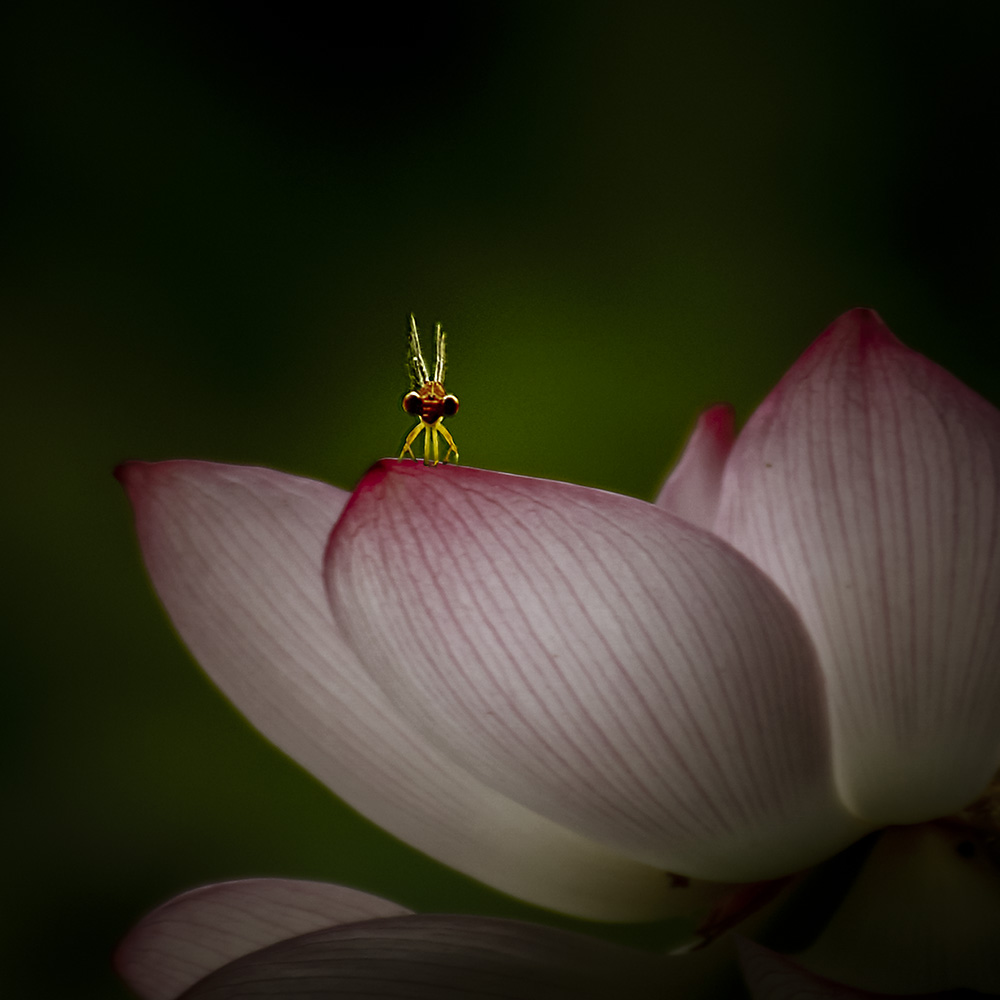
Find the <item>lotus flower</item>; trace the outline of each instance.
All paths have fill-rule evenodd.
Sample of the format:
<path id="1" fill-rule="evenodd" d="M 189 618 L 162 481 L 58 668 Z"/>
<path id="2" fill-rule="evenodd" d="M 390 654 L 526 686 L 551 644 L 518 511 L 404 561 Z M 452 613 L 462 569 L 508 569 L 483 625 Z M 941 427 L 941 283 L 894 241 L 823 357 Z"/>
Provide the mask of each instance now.
<path id="1" fill-rule="evenodd" d="M 134 505 L 139 542 L 155 588 L 194 657 L 257 728 L 360 812 L 433 857 L 514 896 L 575 915 L 606 920 L 645 920 L 675 912 L 689 879 L 726 883 L 774 879 L 820 862 L 874 828 L 954 817 L 983 797 L 1000 761 L 1000 413 L 943 370 L 898 342 L 872 311 L 854 310 L 835 322 L 790 369 L 735 440 L 728 408 L 706 413 L 656 504 L 578 486 L 456 467 L 387 460 L 371 469 L 352 495 L 325 484 L 266 470 L 187 461 L 124 465 L 119 472 Z"/>

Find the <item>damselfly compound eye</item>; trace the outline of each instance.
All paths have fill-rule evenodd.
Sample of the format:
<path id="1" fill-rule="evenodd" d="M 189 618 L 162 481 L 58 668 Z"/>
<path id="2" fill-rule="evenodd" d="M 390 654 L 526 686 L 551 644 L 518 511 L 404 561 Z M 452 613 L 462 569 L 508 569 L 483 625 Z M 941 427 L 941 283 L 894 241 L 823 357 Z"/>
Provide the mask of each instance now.
<path id="1" fill-rule="evenodd" d="M 444 417 L 454 415 L 459 407 L 458 397 L 444 393 L 445 355 L 445 335 L 439 322 L 435 330 L 436 352 L 434 375 L 432 379 L 422 354 L 415 320 L 412 314 L 410 321 L 408 366 L 412 390 L 403 397 L 402 404 L 404 411 L 421 419 L 406 437 L 399 459 L 407 455 L 416 460 L 412 447 L 420 434 L 424 432 L 423 459 L 424 465 L 436 465 L 440 462 L 439 435 L 443 437 L 448 447 L 443 460 L 445 463 L 453 455 L 456 463 L 459 456 L 454 440 L 443 424 Z"/>

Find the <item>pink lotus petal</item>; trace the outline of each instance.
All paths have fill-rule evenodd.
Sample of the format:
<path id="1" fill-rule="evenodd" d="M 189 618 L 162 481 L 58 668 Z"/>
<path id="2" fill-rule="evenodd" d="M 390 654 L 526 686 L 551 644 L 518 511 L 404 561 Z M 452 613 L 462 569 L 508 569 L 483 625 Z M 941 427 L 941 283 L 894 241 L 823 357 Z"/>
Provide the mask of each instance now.
<path id="1" fill-rule="evenodd" d="M 795 364 L 747 424 L 729 458 L 716 530 L 764 568 L 790 596 L 813 636 L 827 680 L 833 725 L 836 777 L 843 799 L 853 811 L 878 824 L 917 822 L 956 811 L 978 796 L 1000 762 L 1000 419 L 1000 413 L 942 369 L 899 343 L 872 311 L 854 310 L 837 321 Z"/>
<path id="2" fill-rule="evenodd" d="M 580 935 L 531 924 L 482 917 L 433 915 L 377 920 L 337 927 L 285 941 L 236 961 L 203 980 L 184 995 L 184 1000 L 243 1000 L 248 997 L 287 1000 L 319 1000 L 326 997 L 407 1000 L 659 1000 L 665 997 L 662 960 Z"/>
<path id="3" fill-rule="evenodd" d="M 795 613 L 763 574 L 717 538 L 645 502 L 572 485 L 487 472 L 386 461 L 364 478 L 329 541 L 327 581 L 333 615 L 374 678 L 420 731 L 487 785 L 545 816 L 651 865 L 699 878 L 752 881 L 785 874 L 831 854 L 862 832 L 837 803 L 831 777 L 821 685 L 813 650 Z"/>
<path id="4" fill-rule="evenodd" d="M 708 409 L 700 415 L 680 459 L 664 484 L 656 500 L 658 506 L 703 528 L 711 529 L 715 520 L 725 465 L 734 441 L 734 416 L 732 407 L 727 404 L 719 404 Z"/>
<path id="5" fill-rule="evenodd" d="M 184 461 L 125 465 L 119 474 L 133 502 L 140 545 L 156 590 L 191 653 L 237 707 L 261 732 L 366 816 L 419 849 L 472 876 L 526 900 L 581 916 L 613 920 L 650 920 L 674 910 L 676 897 L 663 873 L 623 857 L 536 814 L 484 786 L 430 745 L 397 711 L 368 676 L 332 621 L 322 583 L 322 549 L 349 495 L 334 487 L 268 470 Z"/>
<path id="6" fill-rule="evenodd" d="M 276 879 L 252 879 L 205 886 L 186 893 L 155 909 L 134 927 L 119 947 L 115 962 L 120 976 L 144 1000 L 173 1000 L 203 977 L 234 960 L 278 942 L 336 925 L 411 914 L 407 909 L 395 903 L 346 887 L 325 883 Z"/>

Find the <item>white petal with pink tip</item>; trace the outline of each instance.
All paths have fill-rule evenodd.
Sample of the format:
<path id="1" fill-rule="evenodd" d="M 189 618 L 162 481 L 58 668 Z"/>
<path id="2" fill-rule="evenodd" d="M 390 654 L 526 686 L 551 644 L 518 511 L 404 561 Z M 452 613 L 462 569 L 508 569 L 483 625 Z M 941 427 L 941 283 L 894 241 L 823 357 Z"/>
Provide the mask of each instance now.
<path id="1" fill-rule="evenodd" d="M 878 825 L 917 822 L 957 811 L 981 793 L 1000 759 L 1000 413 L 945 371 L 899 343 L 872 312 L 857 309 L 838 320 L 789 371 L 741 432 L 728 462 L 716 530 L 766 570 L 791 598 L 813 635 L 827 681 L 833 729 L 836 776 L 841 795 L 853 811 Z"/>
<path id="2" fill-rule="evenodd" d="M 490 787 L 533 810 L 646 863 L 698 878 L 753 880 L 785 874 L 829 855 L 861 832 L 839 805 L 832 787 L 822 686 L 811 645 L 794 611 L 764 574 L 717 538 L 647 503 L 582 487 L 461 468 L 426 468 L 411 462 L 383 462 L 360 484 L 331 538 L 327 563 L 328 590 L 334 617 L 369 671 L 397 707 L 428 739 Z"/>

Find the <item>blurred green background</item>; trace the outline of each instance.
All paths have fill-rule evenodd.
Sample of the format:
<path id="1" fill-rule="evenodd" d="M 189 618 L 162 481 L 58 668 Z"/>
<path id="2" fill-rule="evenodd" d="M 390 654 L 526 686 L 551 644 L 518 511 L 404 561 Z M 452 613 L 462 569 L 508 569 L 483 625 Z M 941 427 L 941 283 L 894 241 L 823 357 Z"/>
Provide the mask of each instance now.
<path id="1" fill-rule="evenodd" d="M 196 883 L 254 874 L 326 878 L 379 892 L 416 908 L 531 916 L 531 911 L 432 863 L 369 825 L 259 738 L 208 684 L 172 633 L 147 583 L 112 467 L 125 458 L 191 457 L 270 466 L 351 487 L 374 459 L 397 453 L 410 421 L 402 411 L 406 320 L 411 309 L 426 332 L 440 319 L 449 333 L 449 387 L 463 403 L 451 426 L 465 463 L 652 496 L 700 408 L 728 398 L 744 418 L 807 343 L 849 306 L 874 305 L 898 335 L 998 401 L 997 12 L 995 5 L 928 3 L 536 4 L 412 5 L 401 15 L 365 8 L 352 25 L 276 5 L 266 15 L 241 4 L 54 3 L 7 5 L 0 44 L 4 63 L 0 315 L 4 337 L 4 696 L 1 704 L 7 838 L 0 993 L 13 997 L 122 998 L 108 964 L 116 940 L 145 909 Z"/>

